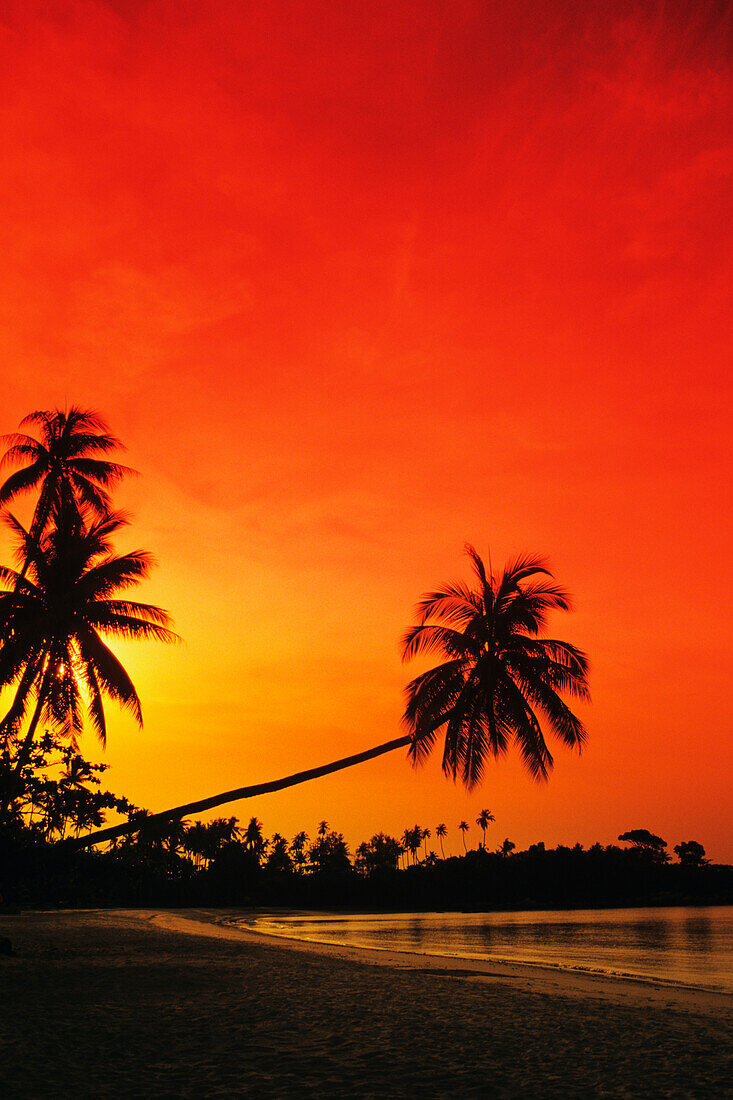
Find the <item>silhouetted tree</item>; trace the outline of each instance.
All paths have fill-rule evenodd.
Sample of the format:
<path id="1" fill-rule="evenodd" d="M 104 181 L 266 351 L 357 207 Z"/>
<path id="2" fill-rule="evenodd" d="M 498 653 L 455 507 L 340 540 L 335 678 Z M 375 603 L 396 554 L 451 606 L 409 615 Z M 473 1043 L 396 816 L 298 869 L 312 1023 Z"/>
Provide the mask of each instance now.
<path id="1" fill-rule="evenodd" d="M 464 821 L 461 821 L 458 826 L 459 830 L 461 831 L 464 848 L 464 853 L 468 854 L 467 853 L 466 840 L 466 832 L 468 831 L 469 827 L 468 823 Z"/>
<path id="2" fill-rule="evenodd" d="M 287 840 L 280 833 L 275 833 L 272 838 L 270 849 L 267 859 L 266 866 L 268 870 L 283 873 L 288 873 L 292 871 L 293 867 L 293 862 L 288 850 Z"/>
<path id="3" fill-rule="evenodd" d="M 497 852 L 503 857 L 509 856 L 516 846 L 512 841 L 506 838 L 499 847 Z"/>
<path id="4" fill-rule="evenodd" d="M 102 745 L 107 740 L 103 700 L 105 693 L 127 708 L 142 727 L 142 713 L 138 695 L 124 667 L 102 640 L 102 636 L 171 641 L 176 637 L 169 629 L 169 616 L 161 608 L 113 597 L 146 577 L 151 564 L 150 555 L 142 551 L 115 557 L 110 538 L 126 521 L 118 514 L 90 523 L 78 518 L 47 530 L 36 547 L 20 524 L 10 516 L 11 525 L 21 539 L 21 556 L 29 562 L 28 573 L 22 580 L 16 571 L 0 566 L 0 581 L 12 590 L 0 593 L 0 689 L 19 680 L 24 692 L 18 689 L 5 730 L 5 756 L 12 761 L 10 781 L 1 798 L 0 821 L 11 799 L 17 795 L 14 784 L 28 758 L 37 729 L 43 721 L 72 739 L 82 730 L 84 706 Z M 27 730 L 21 738 L 19 730 L 32 697 L 36 700 Z"/>
<path id="5" fill-rule="evenodd" d="M 331 831 L 319 836 L 312 845 L 308 853 L 308 860 L 319 873 L 342 873 L 351 869 L 347 845 L 342 834 Z"/>
<path id="6" fill-rule="evenodd" d="M 255 856 L 258 863 L 260 862 L 266 850 L 267 844 L 262 831 L 262 824 L 256 817 L 252 817 L 249 822 L 244 834 L 243 843 L 246 850 L 250 852 Z"/>
<path id="7" fill-rule="evenodd" d="M 62 513 L 91 511 L 102 520 L 112 508 L 107 488 L 131 470 L 102 456 L 122 447 L 121 442 L 111 435 L 105 422 L 96 412 L 72 407 L 66 412 L 58 409 L 32 412 L 21 421 L 20 427 L 35 425 L 40 429 L 40 440 L 23 432 L 0 437 L 0 441 L 9 445 L 1 464 L 23 464 L 21 469 L 10 475 L 0 488 L 0 508 L 4 508 L 20 495 L 37 488 L 39 494 L 28 534 L 29 546 L 37 550 L 49 521 L 55 517 L 57 526 Z M 25 556 L 16 583 L 20 584 L 25 576 L 31 559 Z"/>
<path id="8" fill-rule="evenodd" d="M 665 851 L 667 841 L 645 829 L 634 829 L 619 835 L 618 839 L 632 844 L 634 849 L 657 862 L 669 862 L 671 856 Z"/>
<path id="9" fill-rule="evenodd" d="M 301 872 L 306 859 L 304 849 L 309 837 L 303 830 L 296 834 L 291 843 L 290 848 L 291 855 L 297 870 Z"/>
<path id="10" fill-rule="evenodd" d="M 446 835 L 447 831 L 445 823 L 439 823 L 436 828 L 436 835 L 440 841 L 441 853 L 442 858 L 445 859 L 444 851 L 443 846 L 443 840 Z"/>
<path id="11" fill-rule="evenodd" d="M 480 812 L 476 822 L 482 830 L 483 837 L 482 844 L 485 850 L 486 842 L 486 829 L 489 823 L 496 821 L 495 820 L 494 816 L 489 809 L 482 809 Z"/>
<path id="12" fill-rule="evenodd" d="M 356 852 L 355 868 L 360 874 L 370 875 L 380 871 L 393 870 L 397 868 L 402 847 L 398 840 L 383 833 L 379 833 L 373 836 L 370 840 L 359 845 Z"/>
<path id="13" fill-rule="evenodd" d="M 686 842 L 682 842 L 674 847 L 674 851 L 677 855 L 680 863 L 686 866 L 702 866 L 708 864 L 709 860 L 705 858 L 705 847 L 697 841 L 691 840 Z"/>
<path id="14" fill-rule="evenodd" d="M 589 697 L 587 682 L 588 660 L 582 652 L 567 643 L 535 637 L 545 626 L 549 610 L 570 608 L 568 593 L 550 581 L 531 579 L 541 575 L 552 578 L 542 558 L 520 558 L 508 566 L 499 578 L 489 574 L 474 547 L 466 546 L 474 566 L 477 584 L 472 589 L 461 583 L 446 585 L 424 596 L 417 607 L 419 623 L 408 630 L 403 639 L 403 660 L 408 660 L 426 651 L 439 651 L 448 661 L 414 679 L 408 686 L 405 721 L 413 735 L 410 754 L 414 761 L 422 761 L 434 746 L 439 728 L 445 727 L 443 769 L 455 778 L 459 774 L 469 789 L 482 779 L 486 758 L 503 755 L 514 740 L 533 779 L 546 779 L 553 763 L 539 719 L 568 746 L 581 748 L 587 732 L 559 695 L 562 691 L 586 701 Z"/>

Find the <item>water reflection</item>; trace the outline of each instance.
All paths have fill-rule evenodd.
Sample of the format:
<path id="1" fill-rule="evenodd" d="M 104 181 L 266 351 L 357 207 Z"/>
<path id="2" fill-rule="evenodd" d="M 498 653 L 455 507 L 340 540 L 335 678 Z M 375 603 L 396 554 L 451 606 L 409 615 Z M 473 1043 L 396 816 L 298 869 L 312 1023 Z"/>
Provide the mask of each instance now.
<path id="1" fill-rule="evenodd" d="M 528 912 L 524 913 L 328 915 L 312 914 L 256 921 L 257 928 L 300 938 L 410 952 L 514 961 L 595 970 L 733 991 L 733 906 L 700 909 L 659 909 Z"/>

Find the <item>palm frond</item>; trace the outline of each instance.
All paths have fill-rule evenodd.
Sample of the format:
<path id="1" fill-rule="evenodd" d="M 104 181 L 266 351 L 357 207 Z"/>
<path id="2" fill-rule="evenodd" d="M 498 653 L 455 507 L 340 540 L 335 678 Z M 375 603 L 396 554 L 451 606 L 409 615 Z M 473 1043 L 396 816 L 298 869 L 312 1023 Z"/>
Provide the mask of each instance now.
<path id="1" fill-rule="evenodd" d="M 4 507 L 21 494 L 36 487 L 43 475 L 43 469 L 34 463 L 11 474 L 0 488 L 0 507 Z"/>
<path id="2" fill-rule="evenodd" d="M 78 631 L 77 638 L 81 660 L 86 664 L 92 663 L 99 684 L 109 696 L 117 700 L 123 707 L 131 712 L 139 726 L 143 724 L 140 700 L 129 676 L 118 659 L 105 644 L 93 628 L 86 628 Z"/>
<path id="3" fill-rule="evenodd" d="M 436 618 L 463 626 L 468 625 L 481 610 L 481 603 L 474 592 L 465 585 L 458 583 L 447 584 L 433 592 L 423 595 L 416 606 L 416 614 L 420 622 L 424 623 L 430 618 Z"/>
<path id="4" fill-rule="evenodd" d="M 472 654 L 476 655 L 476 647 L 471 638 L 464 634 L 444 626 L 419 624 L 408 629 L 402 639 L 402 662 L 409 661 L 420 653 L 430 651 L 438 651 L 450 658 L 464 658 Z"/>

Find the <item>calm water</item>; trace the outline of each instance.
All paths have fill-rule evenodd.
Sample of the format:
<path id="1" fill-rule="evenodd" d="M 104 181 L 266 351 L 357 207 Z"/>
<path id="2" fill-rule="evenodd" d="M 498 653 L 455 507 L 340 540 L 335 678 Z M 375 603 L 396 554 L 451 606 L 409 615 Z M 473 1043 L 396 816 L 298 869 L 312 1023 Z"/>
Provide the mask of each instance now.
<path id="1" fill-rule="evenodd" d="M 607 973 L 733 993 L 733 906 L 701 908 L 665 908 L 495 913 L 456 913 L 339 915 L 314 913 L 263 916 L 238 922 L 257 931 L 309 941 L 460 958 L 507 961 Z"/>

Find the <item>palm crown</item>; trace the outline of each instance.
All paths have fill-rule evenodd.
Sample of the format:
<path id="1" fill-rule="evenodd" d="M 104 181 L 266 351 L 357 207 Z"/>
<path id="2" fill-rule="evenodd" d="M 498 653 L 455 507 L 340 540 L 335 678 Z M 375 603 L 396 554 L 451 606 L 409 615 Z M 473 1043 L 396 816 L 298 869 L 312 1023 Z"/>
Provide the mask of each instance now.
<path id="1" fill-rule="evenodd" d="M 446 585 L 424 596 L 417 606 L 418 622 L 403 637 L 403 660 L 408 660 L 425 651 L 438 651 L 448 660 L 409 682 L 404 720 L 414 738 L 409 751 L 414 762 L 421 762 L 432 750 L 441 727 L 445 727 L 443 769 L 448 775 L 460 776 L 469 789 L 482 779 L 487 758 L 503 755 L 514 741 L 533 779 L 546 779 L 554 761 L 545 741 L 542 724 L 569 746 L 580 748 L 587 735 L 583 725 L 560 697 L 561 691 L 584 700 L 589 698 L 587 681 L 588 661 L 584 653 L 566 642 L 536 637 L 545 627 L 549 611 L 570 609 L 569 595 L 555 584 L 543 558 L 522 557 L 509 564 L 498 578 L 489 573 L 477 551 L 470 545 L 465 548 L 472 560 L 476 582 L 472 588 L 461 582 Z"/>
<path id="2" fill-rule="evenodd" d="M 122 594 L 146 576 L 153 560 L 143 550 L 116 556 L 112 550 L 110 538 L 127 521 L 120 512 L 92 522 L 75 512 L 72 520 L 51 528 L 37 543 L 12 516 L 7 518 L 20 540 L 19 556 L 29 564 L 26 578 L 13 570 L 0 566 L 0 582 L 13 590 L 0 593 L 0 689 L 20 680 L 13 707 L 4 724 L 7 736 L 21 722 L 31 695 L 35 692 L 38 702 L 32 730 L 42 716 L 72 736 L 81 730 L 84 699 L 92 724 L 103 744 L 107 735 L 102 695 L 110 696 L 131 711 L 139 725 L 143 723 L 139 697 L 125 669 L 103 640 L 102 635 L 172 641 L 176 636 L 169 630 L 170 618 L 161 608 L 128 600 Z"/>
<path id="3" fill-rule="evenodd" d="M 89 508 L 99 517 L 110 511 L 111 501 L 107 488 L 131 470 L 100 456 L 121 447 L 119 440 L 109 434 L 106 423 L 96 413 L 73 406 L 66 413 L 60 410 L 32 412 L 22 420 L 20 426 L 37 425 L 41 439 L 20 432 L 2 438 L 9 445 L 1 463 L 26 463 L 9 476 L 0 488 L 0 507 L 5 507 L 21 494 L 36 488 L 41 488 L 30 529 L 31 538 L 37 541 L 52 514 L 61 507 Z"/>

